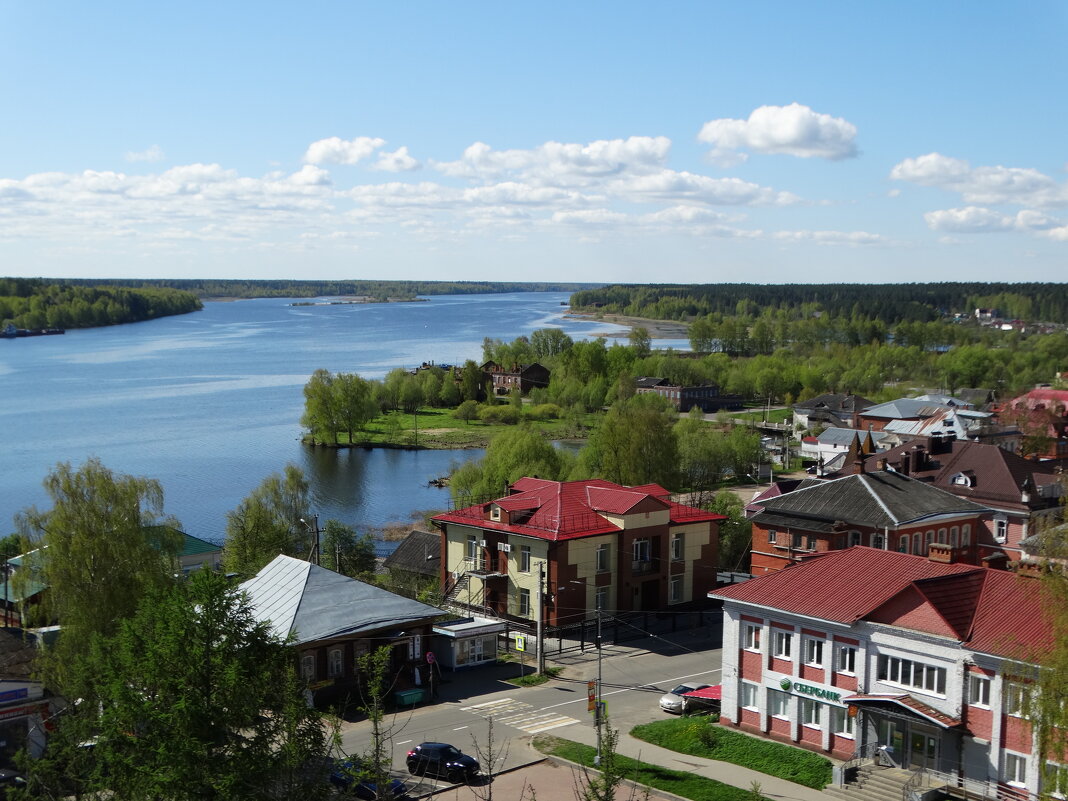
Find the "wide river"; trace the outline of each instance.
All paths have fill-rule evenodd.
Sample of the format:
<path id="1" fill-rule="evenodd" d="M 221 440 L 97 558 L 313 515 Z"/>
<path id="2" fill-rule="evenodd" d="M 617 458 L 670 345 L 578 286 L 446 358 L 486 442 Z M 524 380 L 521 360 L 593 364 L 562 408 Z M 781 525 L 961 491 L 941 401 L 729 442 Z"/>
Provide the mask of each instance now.
<path id="1" fill-rule="evenodd" d="M 217 543 L 224 538 L 226 515 L 265 477 L 292 462 L 304 470 L 311 484 L 313 509 L 323 521 L 332 517 L 360 528 L 408 521 L 414 511 L 444 507 L 448 494 L 426 484 L 460 461 L 481 456 L 481 450 L 424 451 L 312 449 L 301 445 L 302 387 L 317 368 L 377 378 L 396 367 L 413 367 L 425 361 L 460 364 L 467 358 L 480 360 L 484 337 L 510 340 L 543 327 L 558 326 L 577 339 L 622 330 L 615 326 L 565 318 L 567 293 L 515 293 L 490 295 L 433 296 L 420 303 L 294 306 L 285 298 L 206 303 L 201 312 L 130 325 L 71 331 L 64 336 L 0 340 L 0 536 L 14 530 L 14 514 L 33 504 L 45 510 L 50 504 L 41 481 L 59 461 L 79 465 L 93 455 L 114 471 L 158 479 L 164 489 L 166 513 L 176 516 L 187 532 Z"/>

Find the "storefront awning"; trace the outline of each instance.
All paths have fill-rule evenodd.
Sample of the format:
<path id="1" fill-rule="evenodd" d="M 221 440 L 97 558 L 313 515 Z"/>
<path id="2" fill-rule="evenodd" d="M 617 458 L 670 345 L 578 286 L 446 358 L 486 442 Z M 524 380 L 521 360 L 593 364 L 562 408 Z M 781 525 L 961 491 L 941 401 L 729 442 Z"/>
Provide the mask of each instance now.
<path id="1" fill-rule="evenodd" d="M 721 700 L 722 692 L 722 688 L 720 684 L 707 687 L 687 692 L 682 695 L 685 697 L 697 698 L 711 700 Z"/>
<path id="2" fill-rule="evenodd" d="M 963 727 L 963 721 L 959 718 L 948 715 L 906 693 L 894 695 L 888 694 L 857 694 L 843 697 L 841 702 L 877 711 L 881 708 L 886 711 L 893 710 L 906 713 L 906 717 L 918 717 L 936 726 L 947 729 Z"/>

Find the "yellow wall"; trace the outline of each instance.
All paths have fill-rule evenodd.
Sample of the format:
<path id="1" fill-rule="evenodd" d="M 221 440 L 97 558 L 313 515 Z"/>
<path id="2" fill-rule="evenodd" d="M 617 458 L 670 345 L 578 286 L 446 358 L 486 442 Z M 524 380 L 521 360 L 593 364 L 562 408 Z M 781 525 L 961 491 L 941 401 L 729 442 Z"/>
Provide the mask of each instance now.
<path id="1" fill-rule="evenodd" d="M 620 529 L 629 530 L 658 525 L 667 525 L 670 521 L 670 513 L 668 509 L 645 513 L 638 513 L 627 515 L 610 515 L 601 511 L 599 514 Z"/>

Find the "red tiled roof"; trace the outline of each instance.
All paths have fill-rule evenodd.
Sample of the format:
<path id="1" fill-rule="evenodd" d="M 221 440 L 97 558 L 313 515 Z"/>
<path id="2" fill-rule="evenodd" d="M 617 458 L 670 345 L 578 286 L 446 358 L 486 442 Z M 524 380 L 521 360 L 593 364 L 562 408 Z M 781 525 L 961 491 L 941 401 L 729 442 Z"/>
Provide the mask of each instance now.
<path id="1" fill-rule="evenodd" d="M 809 617 L 850 624 L 868 616 L 904 592 L 917 591 L 965 644 L 974 651 L 1032 662 L 1051 644 L 1051 630 L 1043 609 L 1040 581 L 1005 571 L 967 565 L 937 563 L 921 557 L 859 546 L 825 553 L 778 571 L 709 594 L 727 600 L 751 603 Z"/>
<path id="2" fill-rule="evenodd" d="M 487 514 L 490 504 L 479 504 L 434 516 L 435 521 L 475 526 L 484 529 L 516 533 L 555 541 L 619 531 L 619 529 L 599 513 L 622 514 L 646 500 L 668 510 L 671 523 L 696 522 L 723 520 L 724 516 L 693 507 L 671 502 L 667 491 L 655 483 L 638 487 L 626 487 L 600 479 L 564 482 L 525 477 L 512 484 L 513 493 L 491 502 L 510 512 L 532 511 L 529 516 L 511 523 L 490 521 Z"/>

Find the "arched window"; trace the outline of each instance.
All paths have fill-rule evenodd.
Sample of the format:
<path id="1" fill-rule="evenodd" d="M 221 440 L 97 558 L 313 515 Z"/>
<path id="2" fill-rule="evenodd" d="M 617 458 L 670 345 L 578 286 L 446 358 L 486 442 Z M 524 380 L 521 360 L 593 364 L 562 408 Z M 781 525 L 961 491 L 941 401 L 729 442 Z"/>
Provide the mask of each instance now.
<path id="1" fill-rule="evenodd" d="M 945 528 L 939 528 L 937 535 L 937 541 L 941 544 L 948 544 L 947 531 Z"/>
<path id="2" fill-rule="evenodd" d="M 961 535 L 960 544 L 962 547 L 966 547 L 970 545 L 971 533 L 971 524 L 964 524 L 962 528 Z"/>
<path id="3" fill-rule="evenodd" d="M 925 535 L 925 543 L 924 554 L 928 554 L 930 546 L 934 540 L 935 533 L 934 530 L 928 530 Z"/>
<path id="4" fill-rule="evenodd" d="M 959 537 L 959 526 L 952 526 L 950 529 L 950 543 L 951 547 L 956 548 L 960 545 Z"/>
<path id="5" fill-rule="evenodd" d="M 918 555 L 922 553 L 922 546 L 923 536 L 921 532 L 915 532 L 913 536 L 913 553 Z"/>
<path id="6" fill-rule="evenodd" d="M 902 553 L 909 553 L 909 534 L 904 534 L 899 539 L 899 544 L 898 551 Z"/>

